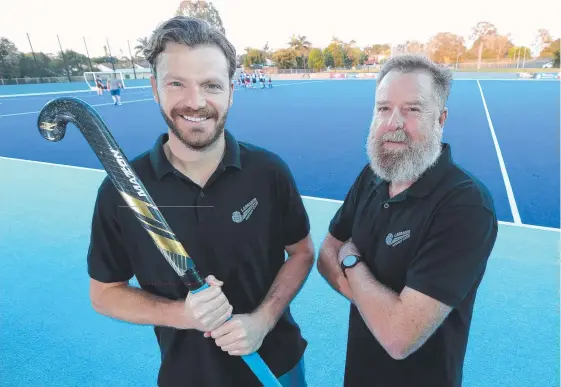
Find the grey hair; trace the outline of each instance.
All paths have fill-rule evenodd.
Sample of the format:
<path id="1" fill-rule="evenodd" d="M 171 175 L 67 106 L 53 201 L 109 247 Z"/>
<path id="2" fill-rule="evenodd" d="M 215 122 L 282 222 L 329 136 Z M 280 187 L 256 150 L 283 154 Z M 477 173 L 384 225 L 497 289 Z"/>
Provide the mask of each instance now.
<path id="1" fill-rule="evenodd" d="M 167 42 L 182 44 L 190 47 L 205 46 L 216 46 L 223 52 L 227 60 L 229 68 L 229 77 L 232 81 L 236 70 L 236 51 L 234 46 L 228 40 L 222 32 L 205 21 L 197 18 L 181 16 L 176 16 L 160 24 L 153 32 L 146 47 L 143 51 L 146 58 L 149 63 L 153 73 L 156 77 L 156 68 L 158 57 L 165 49 Z"/>
<path id="2" fill-rule="evenodd" d="M 429 72 L 433 80 L 434 85 L 436 89 L 437 97 L 440 103 L 440 107 L 444 109 L 450 93 L 453 78 L 452 73 L 449 69 L 440 66 L 423 55 L 406 54 L 404 55 L 400 55 L 390 58 L 382 67 L 377 78 L 377 84 L 379 85 L 384 77 L 391 71 L 397 71 L 401 73 L 404 73 L 422 70 Z"/>

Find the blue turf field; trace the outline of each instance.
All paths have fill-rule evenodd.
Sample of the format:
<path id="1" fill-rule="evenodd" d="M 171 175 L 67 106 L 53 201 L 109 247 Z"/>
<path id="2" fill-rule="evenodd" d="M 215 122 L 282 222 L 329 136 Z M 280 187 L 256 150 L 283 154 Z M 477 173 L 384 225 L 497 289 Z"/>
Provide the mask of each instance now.
<path id="1" fill-rule="evenodd" d="M 36 120 L 39 109 L 55 95 L 0 98 L 0 150 L 1 218 L 10 220 L 0 223 L 1 284 L 0 386 L 145 386 L 154 386 L 159 357 L 152 329 L 114 321 L 95 314 L 88 303 L 88 284 L 85 260 L 93 201 L 104 172 L 55 166 L 50 163 L 98 169 L 102 167 L 79 132 L 70 126 L 64 141 L 52 145 L 37 133 Z M 451 144 L 455 160 L 486 183 L 493 195 L 501 224 L 499 238 L 478 297 L 466 362 L 464 386 L 559 386 L 559 176 L 559 82 L 466 80 L 455 82 L 449 103 L 450 114 L 444 139 Z M 319 246 L 338 203 L 317 198 L 341 200 L 366 160 L 364 143 L 372 113 L 375 81 L 278 81 L 272 90 L 240 90 L 235 93 L 234 103 L 227 126 L 239 140 L 249 141 L 278 152 L 291 167 L 309 210 L 315 245 Z M 310 345 L 306 356 L 308 383 L 315 387 L 341 386 L 343 371 L 348 305 L 328 288 L 315 269 L 292 307 Z M 74 94 L 95 106 L 130 159 L 150 147 L 165 127 L 149 89 L 128 89 L 123 94 L 123 106 L 114 107 L 108 95 L 100 97 L 91 92 Z M 21 93 L 42 92 L 29 87 Z"/>

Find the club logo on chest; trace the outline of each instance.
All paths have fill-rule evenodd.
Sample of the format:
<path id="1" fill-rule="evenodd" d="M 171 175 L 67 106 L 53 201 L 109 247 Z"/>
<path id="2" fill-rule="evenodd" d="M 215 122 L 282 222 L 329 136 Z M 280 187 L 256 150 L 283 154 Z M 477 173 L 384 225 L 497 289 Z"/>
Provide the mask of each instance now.
<path id="1" fill-rule="evenodd" d="M 255 198 L 241 208 L 241 211 L 234 211 L 232 214 L 232 220 L 236 223 L 240 223 L 245 220 L 249 219 L 249 218 L 257 206 L 258 202 L 256 198 Z"/>
<path id="2" fill-rule="evenodd" d="M 395 234 L 391 233 L 388 234 L 385 241 L 388 246 L 394 247 L 401 243 L 410 237 L 410 230 L 404 230 L 406 231 L 402 231 Z"/>

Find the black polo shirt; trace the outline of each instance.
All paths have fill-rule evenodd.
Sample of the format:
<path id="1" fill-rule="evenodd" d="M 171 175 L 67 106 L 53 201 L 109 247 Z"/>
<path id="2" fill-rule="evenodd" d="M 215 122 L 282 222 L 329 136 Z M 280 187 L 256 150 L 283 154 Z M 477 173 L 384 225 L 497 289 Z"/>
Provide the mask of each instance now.
<path id="1" fill-rule="evenodd" d="M 369 330 L 355 305 L 351 304 L 350 312 L 345 377 L 345 387 L 395 387 L 426 386 L 435 387 L 457 387 L 461 385 L 463 364 L 475 297 L 497 235 L 497 220 L 491 195 L 484 185 L 453 162 L 449 144 L 443 144 L 443 151 L 436 164 L 408 189 L 393 198 L 389 197 L 389 185 L 374 174 L 369 165 L 365 166 L 348 193 L 344 202 L 330 223 L 329 231 L 337 239 L 345 241 L 351 238 L 374 276 L 380 283 L 398 293 L 406 287 L 410 287 L 454 308 L 444 322 L 422 347 L 402 361 L 391 358 Z"/>
<path id="2" fill-rule="evenodd" d="M 203 189 L 176 170 L 166 158 L 163 146 L 169 135 L 161 134 L 152 150 L 131 160 L 131 164 L 170 226 L 195 262 L 203 278 L 211 274 L 224 281 L 223 290 L 233 307 L 234 314 L 251 313 L 263 301 L 285 259 L 285 246 L 293 244 L 307 236 L 310 230 L 309 220 L 291 172 L 283 160 L 274 153 L 246 143 L 237 142 L 230 132 L 226 132 L 226 151 L 221 163 Z M 105 283 L 130 280 L 135 276 L 141 288 L 153 294 L 175 300 L 185 299 L 188 292 L 107 177 L 100 186 L 93 214 L 91 240 L 88 258 L 88 272 L 91 277 Z M 212 339 L 203 338 L 203 333 L 195 330 L 178 330 L 167 327 L 155 326 L 155 332 L 161 351 L 162 362 L 158 378 L 159 387 L 212 386 L 260 386 L 258 381 L 240 356 L 231 356 L 221 350 Z M 275 375 L 279 376 L 290 370 L 300 359 L 307 345 L 288 308 L 264 341 L 258 352 Z"/>

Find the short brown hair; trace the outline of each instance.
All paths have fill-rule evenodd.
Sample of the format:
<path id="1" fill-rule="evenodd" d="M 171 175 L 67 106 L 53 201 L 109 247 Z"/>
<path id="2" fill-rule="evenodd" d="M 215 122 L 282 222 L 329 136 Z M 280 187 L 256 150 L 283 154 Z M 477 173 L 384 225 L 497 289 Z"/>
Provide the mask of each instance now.
<path id="1" fill-rule="evenodd" d="M 236 70 L 236 50 L 221 31 L 215 28 L 205 21 L 200 19 L 182 16 L 176 16 L 160 24 L 151 36 L 147 45 L 144 49 L 144 54 L 150 65 L 154 76 L 156 76 L 156 65 L 159 54 L 163 52 L 167 43 L 171 42 L 185 45 L 189 47 L 206 46 L 212 45 L 218 47 L 224 54 L 227 60 L 229 67 L 229 76 L 232 81 Z"/>

